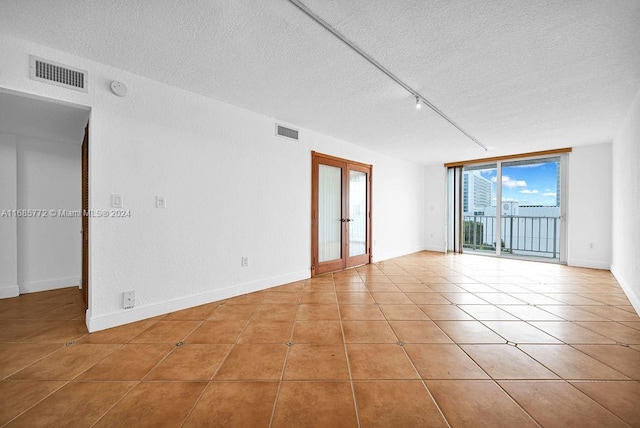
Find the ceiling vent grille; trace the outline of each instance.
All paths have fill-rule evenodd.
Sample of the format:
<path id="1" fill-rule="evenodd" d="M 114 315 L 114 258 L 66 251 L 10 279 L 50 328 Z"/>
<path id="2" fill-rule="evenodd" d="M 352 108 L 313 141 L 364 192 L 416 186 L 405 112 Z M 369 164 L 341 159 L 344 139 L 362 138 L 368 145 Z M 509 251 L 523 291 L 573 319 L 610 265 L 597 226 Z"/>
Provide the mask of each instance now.
<path id="1" fill-rule="evenodd" d="M 31 79 L 64 87 L 84 92 L 88 92 L 87 85 L 87 72 L 83 70 L 77 69 L 61 64 L 35 57 L 30 55 L 30 77 Z"/>
<path id="2" fill-rule="evenodd" d="M 297 140 L 299 139 L 299 131 L 294 129 L 288 128 L 278 124 L 276 124 L 276 135 L 279 136 Z"/>

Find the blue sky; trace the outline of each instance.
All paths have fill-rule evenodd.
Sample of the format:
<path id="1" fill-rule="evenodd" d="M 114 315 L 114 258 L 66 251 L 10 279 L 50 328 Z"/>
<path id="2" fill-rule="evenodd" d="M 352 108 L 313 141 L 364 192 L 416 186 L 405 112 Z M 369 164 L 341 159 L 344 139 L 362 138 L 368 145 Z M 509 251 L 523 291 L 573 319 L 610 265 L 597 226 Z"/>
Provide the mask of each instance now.
<path id="1" fill-rule="evenodd" d="M 512 200 L 518 201 L 520 205 L 533 205 L 556 206 L 557 178 L 557 170 L 560 164 L 556 162 L 545 162 L 532 164 L 509 166 L 503 165 L 502 185 L 502 199 L 506 201 Z M 494 168 L 490 170 L 482 170 L 481 175 L 494 183 L 492 187 L 492 197 L 495 202 L 496 188 L 496 176 L 497 172 Z"/>

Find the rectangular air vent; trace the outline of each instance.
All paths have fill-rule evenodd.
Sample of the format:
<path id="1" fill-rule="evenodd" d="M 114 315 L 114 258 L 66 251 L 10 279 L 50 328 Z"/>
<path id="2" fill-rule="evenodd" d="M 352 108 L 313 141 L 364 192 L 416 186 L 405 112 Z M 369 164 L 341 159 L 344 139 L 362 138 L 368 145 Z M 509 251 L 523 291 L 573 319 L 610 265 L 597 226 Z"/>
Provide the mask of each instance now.
<path id="1" fill-rule="evenodd" d="M 30 55 L 30 78 L 34 80 L 40 81 L 84 92 L 88 92 L 87 83 L 87 72 L 83 70 L 77 69 L 61 64 L 39 58 Z"/>
<path id="2" fill-rule="evenodd" d="M 276 135 L 296 140 L 298 140 L 298 134 L 299 134 L 298 130 L 293 129 L 282 126 L 283 125 L 276 124 Z"/>

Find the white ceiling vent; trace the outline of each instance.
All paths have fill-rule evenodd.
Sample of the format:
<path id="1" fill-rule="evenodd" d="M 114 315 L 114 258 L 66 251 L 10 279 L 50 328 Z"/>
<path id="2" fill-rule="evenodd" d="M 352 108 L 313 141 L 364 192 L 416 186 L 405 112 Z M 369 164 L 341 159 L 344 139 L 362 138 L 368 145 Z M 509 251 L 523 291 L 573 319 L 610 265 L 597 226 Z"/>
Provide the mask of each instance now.
<path id="1" fill-rule="evenodd" d="M 297 130 L 282 126 L 283 125 L 276 124 L 276 135 L 279 136 L 288 138 L 296 140 L 298 140 L 299 132 L 298 130 Z"/>
<path id="2" fill-rule="evenodd" d="M 84 92 L 88 92 L 87 83 L 87 71 L 74 68 L 47 60 L 32 56 L 30 56 L 30 78 L 39 81 L 76 90 Z"/>

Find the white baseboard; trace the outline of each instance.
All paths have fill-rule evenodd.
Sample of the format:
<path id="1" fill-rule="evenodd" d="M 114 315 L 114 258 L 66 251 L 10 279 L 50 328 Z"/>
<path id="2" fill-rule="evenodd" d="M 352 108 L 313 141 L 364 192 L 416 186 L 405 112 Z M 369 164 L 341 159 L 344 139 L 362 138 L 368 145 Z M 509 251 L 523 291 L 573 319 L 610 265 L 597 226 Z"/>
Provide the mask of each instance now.
<path id="1" fill-rule="evenodd" d="M 424 249 L 426 251 L 437 252 L 442 253 L 446 253 L 446 248 L 444 245 L 440 246 L 431 245 L 427 245 Z"/>
<path id="2" fill-rule="evenodd" d="M 372 263 L 376 263 L 378 262 L 396 258 L 420 252 L 424 250 L 424 246 L 418 246 L 420 247 L 415 247 L 411 249 L 397 253 L 383 254 L 381 256 L 377 256 L 375 252 L 373 253 Z"/>
<path id="3" fill-rule="evenodd" d="M 94 332 L 177 311 L 261 290 L 310 278 L 310 269 L 233 286 L 204 293 L 131 308 L 92 317 L 91 311 L 87 311 L 86 323 L 89 332 Z"/>
<path id="4" fill-rule="evenodd" d="M 600 262 L 596 261 L 585 260 L 575 259 L 567 259 L 567 266 L 577 267 L 590 268 L 595 269 L 610 270 L 611 266 L 609 263 Z"/>
<path id="5" fill-rule="evenodd" d="M 640 296 L 637 291 L 633 289 L 628 281 L 622 276 L 618 270 L 615 265 L 612 265 L 610 270 L 625 293 L 627 297 L 637 313 L 640 315 Z"/>
<path id="6" fill-rule="evenodd" d="M 0 285 L 0 299 L 17 297 L 20 293 L 20 289 L 19 289 L 18 285 Z"/>
<path id="7" fill-rule="evenodd" d="M 55 280 L 39 282 L 23 284 L 19 285 L 20 294 L 30 293 L 37 292 L 45 291 L 68 287 L 77 286 L 80 284 L 80 278 L 64 278 Z"/>

